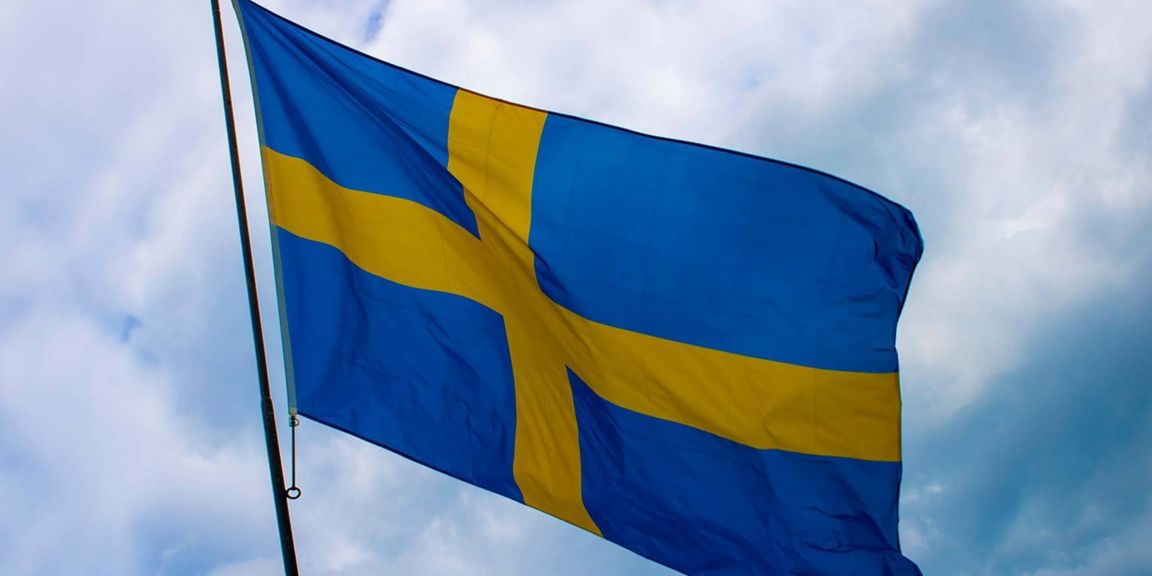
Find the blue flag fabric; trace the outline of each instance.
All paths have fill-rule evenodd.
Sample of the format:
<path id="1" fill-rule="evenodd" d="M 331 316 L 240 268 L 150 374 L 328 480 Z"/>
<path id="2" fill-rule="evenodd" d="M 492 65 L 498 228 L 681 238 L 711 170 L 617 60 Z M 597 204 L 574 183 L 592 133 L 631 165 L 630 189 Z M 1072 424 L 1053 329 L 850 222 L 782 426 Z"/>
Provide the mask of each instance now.
<path id="1" fill-rule="evenodd" d="M 546 512 L 687 574 L 919 574 L 917 567 L 900 553 L 897 530 L 900 459 L 900 403 L 894 329 L 923 246 L 911 212 L 871 191 L 824 173 L 774 160 L 657 137 L 486 97 L 368 57 L 293 24 L 247 0 L 237 0 L 256 98 L 292 411 L 374 443 L 437 470 Z"/>

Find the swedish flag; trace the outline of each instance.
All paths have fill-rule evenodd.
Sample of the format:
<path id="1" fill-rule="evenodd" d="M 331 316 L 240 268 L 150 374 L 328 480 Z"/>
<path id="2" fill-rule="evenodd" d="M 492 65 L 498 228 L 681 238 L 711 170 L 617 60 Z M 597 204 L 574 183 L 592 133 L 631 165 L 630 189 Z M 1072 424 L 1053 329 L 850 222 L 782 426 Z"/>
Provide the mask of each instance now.
<path id="1" fill-rule="evenodd" d="M 365 56 L 295 25 L 246 0 L 237 0 L 254 82 L 292 409 L 472 484 L 532 506 L 688 574 L 918 574 L 897 543 L 897 508 L 900 477 L 900 406 L 894 329 L 923 243 L 908 210 L 866 189 L 820 172 L 763 158 L 660 138 L 485 97 Z"/>

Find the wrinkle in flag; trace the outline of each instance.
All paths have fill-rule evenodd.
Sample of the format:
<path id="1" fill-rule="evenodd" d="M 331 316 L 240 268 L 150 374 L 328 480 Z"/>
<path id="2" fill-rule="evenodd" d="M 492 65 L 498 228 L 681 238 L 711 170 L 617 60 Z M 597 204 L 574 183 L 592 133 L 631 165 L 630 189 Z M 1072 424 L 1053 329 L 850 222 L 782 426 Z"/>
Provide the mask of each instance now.
<path id="1" fill-rule="evenodd" d="M 686 574 L 919 574 L 918 568 L 901 554 L 897 534 L 900 464 L 900 404 L 894 329 L 923 243 L 908 210 L 855 184 L 810 169 L 711 147 L 664 139 L 493 99 L 375 60 L 295 25 L 246 0 L 238 0 L 256 99 L 292 410 L 472 484 L 527 504 Z"/>

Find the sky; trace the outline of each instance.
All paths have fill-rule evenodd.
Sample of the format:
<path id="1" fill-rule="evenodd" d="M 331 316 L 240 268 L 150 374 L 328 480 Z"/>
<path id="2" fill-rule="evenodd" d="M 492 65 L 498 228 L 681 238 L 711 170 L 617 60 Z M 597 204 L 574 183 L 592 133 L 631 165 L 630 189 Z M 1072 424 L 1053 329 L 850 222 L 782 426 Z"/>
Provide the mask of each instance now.
<path id="1" fill-rule="evenodd" d="M 900 530 L 905 553 L 928 574 L 1128 575 L 1152 572 L 1152 184 L 1152 4 L 1139 0 L 872 1 L 606 0 L 267 0 L 265 5 L 302 24 L 377 57 L 495 96 L 661 135 L 710 143 L 818 168 L 879 191 L 915 212 L 927 244 L 898 332 L 904 405 L 904 474 Z M 0 525 L 0 564 L 8 575 L 277 575 L 279 550 L 268 482 L 208 0 L 140 1 L 5 0 L 0 6 Z M 291 506 L 301 567 L 305 574 L 660 575 L 669 571 L 557 520 L 435 473 L 307 420 L 299 429 L 298 477 L 305 496 Z M 251 98 L 235 18 L 226 4 L 224 15 L 262 302 L 271 309 L 274 296 Z M 283 377 L 275 314 L 265 314 L 274 388 L 283 425 Z"/>

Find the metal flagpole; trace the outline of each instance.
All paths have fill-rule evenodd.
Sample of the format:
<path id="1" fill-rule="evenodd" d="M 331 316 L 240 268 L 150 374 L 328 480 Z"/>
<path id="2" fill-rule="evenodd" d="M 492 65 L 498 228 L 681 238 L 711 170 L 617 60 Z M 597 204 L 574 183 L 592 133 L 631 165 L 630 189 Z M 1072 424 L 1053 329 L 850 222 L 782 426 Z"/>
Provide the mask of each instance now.
<path id="1" fill-rule="evenodd" d="M 219 0 L 211 0 L 214 21 L 216 46 L 227 134 L 229 141 L 230 154 L 236 206 L 246 280 L 251 322 L 255 349 L 265 441 L 285 572 L 286 576 L 298 576 L 298 571 L 284 476 L 275 422 L 274 407 L 271 396 L 266 356 L 257 296 L 256 283 L 243 189 L 231 95 L 227 66 Z"/>

